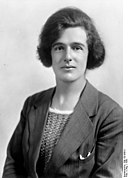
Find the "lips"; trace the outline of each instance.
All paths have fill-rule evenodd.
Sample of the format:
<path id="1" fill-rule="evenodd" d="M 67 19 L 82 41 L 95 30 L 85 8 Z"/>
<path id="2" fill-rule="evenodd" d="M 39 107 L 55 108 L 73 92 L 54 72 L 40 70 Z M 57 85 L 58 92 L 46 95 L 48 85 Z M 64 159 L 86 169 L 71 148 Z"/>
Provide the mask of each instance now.
<path id="1" fill-rule="evenodd" d="M 65 69 L 71 69 L 76 67 L 74 66 L 63 66 L 60 68 Z"/>

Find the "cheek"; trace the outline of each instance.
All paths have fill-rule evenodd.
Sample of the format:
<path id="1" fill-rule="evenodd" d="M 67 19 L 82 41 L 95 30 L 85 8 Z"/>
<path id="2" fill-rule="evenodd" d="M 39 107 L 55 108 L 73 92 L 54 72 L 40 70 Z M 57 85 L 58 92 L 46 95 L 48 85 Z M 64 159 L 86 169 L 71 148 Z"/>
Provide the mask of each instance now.
<path id="1" fill-rule="evenodd" d="M 52 60 L 52 64 L 57 64 L 61 61 L 62 55 L 57 53 L 58 54 L 53 54 L 55 53 L 51 54 Z"/>
<path id="2" fill-rule="evenodd" d="M 86 66 L 87 62 L 87 56 L 89 55 L 85 54 L 83 55 L 81 55 L 79 61 L 80 65 L 84 67 Z"/>
<path id="3" fill-rule="evenodd" d="M 78 62 L 79 70 L 81 73 L 85 73 L 87 64 L 87 55 L 83 55 L 85 56 L 81 56 L 83 57 L 79 59 Z"/>
<path id="4" fill-rule="evenodd" d="M 57 62 L 57 59 L 55 55 L 51 55 L 52 61 L 52 65 L 55 66 Z"/>

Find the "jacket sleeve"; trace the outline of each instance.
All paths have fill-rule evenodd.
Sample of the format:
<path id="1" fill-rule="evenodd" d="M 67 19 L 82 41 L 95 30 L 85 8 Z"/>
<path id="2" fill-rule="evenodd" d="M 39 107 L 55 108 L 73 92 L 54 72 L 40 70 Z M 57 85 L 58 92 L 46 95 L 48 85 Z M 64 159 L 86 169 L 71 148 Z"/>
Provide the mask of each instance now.
<path id="1" fill-rule="evenodd" d="M 121 178 L 122 176 L 123 164 L 122 160 L 123 160 L 123 116 L 122 108 L 121 108 L 118 106 L 113 109 L 109 113 L 106 117 L 102 124 L 100 126 L 98 135 L 97 139 L 96 148 L 95 159 L 96 161 L 94 175 L 93 173 L 92 178 Z"/>
<path id="2" fill-rule="evenodd" d="M 2 178 L 26 178 L 26 171 L 24 167 L 24 161 L 22 149 L 22 139 L 25 126 L 26 119 L 25 116 L 27 105 L 27 99 L 24 105 L 22 112 L 21 110 L 21 115 L 20 120 L 12 136 L 8 145 L 7 151 L 7 155 L 4 167 L 3 174 Z"/>

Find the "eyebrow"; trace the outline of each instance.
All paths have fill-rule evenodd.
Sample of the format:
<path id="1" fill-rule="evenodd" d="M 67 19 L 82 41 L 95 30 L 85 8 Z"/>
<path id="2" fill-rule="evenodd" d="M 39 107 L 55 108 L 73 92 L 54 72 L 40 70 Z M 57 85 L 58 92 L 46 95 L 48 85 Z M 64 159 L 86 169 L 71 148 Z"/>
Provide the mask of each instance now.
<path id="1" fill-rule="evenodd" d="M 52 47 L 59 45 L 65 45 L 65 44 L 60 42 L 56 42 L 52 44 Z"/>
<path id="2" fill-rule="evenodd" d="M 82 43 L 78 42 L 73 42 L 74 45 L 77 45 L 85 47 L 87 46 Z"/>
<path id="3" fill-rule="evenodd" d="M 81 46 L 86 47 L 83 43 L 79 42 L 72 42 L 71 45 L 77 45 Z M 52 47 L 59 45 L 65 45 L 65 43 L 60 42 L 56 42 L 52 44 Z"/>

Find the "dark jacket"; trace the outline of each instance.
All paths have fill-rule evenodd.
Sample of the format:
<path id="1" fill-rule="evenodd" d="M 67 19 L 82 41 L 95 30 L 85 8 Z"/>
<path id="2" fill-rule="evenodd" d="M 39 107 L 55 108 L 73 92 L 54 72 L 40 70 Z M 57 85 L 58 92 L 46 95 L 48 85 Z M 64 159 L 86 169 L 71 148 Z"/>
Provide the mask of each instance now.
<path id="1" fill-rule="evenodd" d="M 80 97 L 79 101 L 76 106 L 74 112 L 60 138 L 60 139 L 53 152 L 53 155 L 49 164 L 46 174 L 40 178 L 122 178 L 122 146 L 123 148 L 122 139 L 122 108 L 115 102 L 107 96 L 100 92 L 95 89 L 88 81 L 86 86 Z M 25 103 L 23 109 L 21 113 L 21 118 L 19 123 L 11 139 L 8 147 L 7 156 L 4 168 L 3 178 L 37 178 L 36 167 L 37 162 L 40 149 L 42 133 L 43 128 L 45 119 L 46 119 L 48 110 L 55 88 L 52 88 L 45 91 L 36 94 L 28 98 Z"/>

